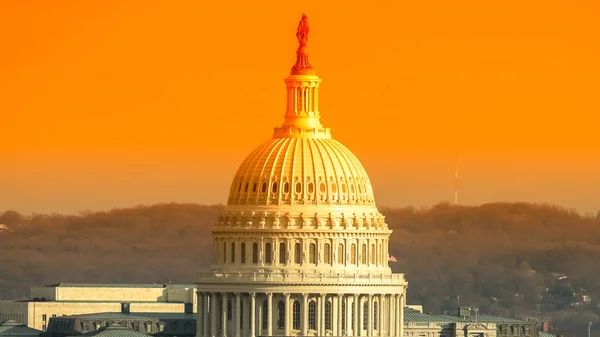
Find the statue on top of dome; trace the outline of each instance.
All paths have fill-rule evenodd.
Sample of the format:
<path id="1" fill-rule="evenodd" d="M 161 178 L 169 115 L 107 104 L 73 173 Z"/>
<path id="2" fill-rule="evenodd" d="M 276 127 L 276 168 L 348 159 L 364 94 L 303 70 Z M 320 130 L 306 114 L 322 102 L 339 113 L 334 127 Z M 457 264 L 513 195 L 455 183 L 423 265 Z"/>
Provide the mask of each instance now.
<path id="1" fill-rule="evenodd" d="M 314 71 L 308 60 L 308 55 L 309 55 L 306 44 L 307 43 L 309 30 L 306 14 L 303 14 L 301 19 L 298 25 L 296 36 L 299 42 L 299 46 L 296 52 L 297 56 L 295 65 L 292 68 L 291 75 L 310 74 Z"/>
<path id="2" fill-rule="evenodd" d="M 309 28 L 308 26 L 307 19 L 307 15 L 302 13 L 302 17 L 300 21 L 298 26 L 296 35 L 301 46 L 305 46 L 308 39 Z"/>

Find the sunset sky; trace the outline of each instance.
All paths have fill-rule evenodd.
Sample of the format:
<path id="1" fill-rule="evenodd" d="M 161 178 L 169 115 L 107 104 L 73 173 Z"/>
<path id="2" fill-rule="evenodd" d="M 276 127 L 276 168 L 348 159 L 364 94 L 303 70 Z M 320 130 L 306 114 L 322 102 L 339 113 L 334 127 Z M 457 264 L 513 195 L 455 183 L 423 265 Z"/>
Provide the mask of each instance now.
<path id="1" fill-rule="evenodd" d="M 271 136 L 274 127 L 282 123 L 285 105 L 285 79 L 295 61 L 296 28 L 302 13 L 308 14 L 310 29 L 308 45 L 311 63 L 323 81 L 319 97 L 323 124 L 358 156 L 370 175 L 378 206 L 426 206 L 453 199 L 455 152 L 459 160 L 459 203 L 471 205 L 497 201 L 544 202 L 593 213 L 600 209 L 600 2 L 594 0 L 312 1 L 152 1 L 148 0 L 58 1 L 3 0 L 0 6 L 0 211 L 73 213 L 164 202 L 224 203 L 236 168 L 250 151 Z"/>

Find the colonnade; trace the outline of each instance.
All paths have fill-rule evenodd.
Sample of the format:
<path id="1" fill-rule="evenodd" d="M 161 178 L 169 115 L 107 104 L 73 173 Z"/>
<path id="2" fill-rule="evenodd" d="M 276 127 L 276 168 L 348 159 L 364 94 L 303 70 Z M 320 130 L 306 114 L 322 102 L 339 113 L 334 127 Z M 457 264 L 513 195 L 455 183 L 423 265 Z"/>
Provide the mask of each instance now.
<path id="1" fill-rule="evenodd" d="M 198 292 L 198 313 L 196 337 L 245 337 L 268 336 L 373 336 L 403 337 L 403 318 L 405 298 L 402 294 L 391 294 L 381 293 L 377 294 L 283 293 L 211 292 Z"/>

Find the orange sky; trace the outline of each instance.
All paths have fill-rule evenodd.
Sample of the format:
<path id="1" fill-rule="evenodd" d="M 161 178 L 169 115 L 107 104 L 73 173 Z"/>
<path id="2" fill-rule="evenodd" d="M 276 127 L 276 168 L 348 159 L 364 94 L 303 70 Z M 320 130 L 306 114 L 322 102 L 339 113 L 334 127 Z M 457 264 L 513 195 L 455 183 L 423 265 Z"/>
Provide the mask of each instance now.
<path id="1" fill-rule="evenodd" d="M 379 206 L 425 206 L 453 198 L 454 152 L 459 151 L 460 203 L 473 204 L 495 201 L 549 202 L 586 212 L 600 210 L 600 3 L 594 0 L 414 1 L 237 1 L 49 1 L 0 1 L 0 137 L 0 210 L 13 209 L 23 212 L 74 212 L 170 201 L 208 203 L 225 203 L 231 177 L 246 154 L 271 135 L 273 127 L 281 125 L 285 102 L 284 80 L 295 60 L 295 29 L 303 11 L 309 16 L 311 62 L 323 81 L 319 98 L 323 124 L 361 159 L 372 180 Z"/>

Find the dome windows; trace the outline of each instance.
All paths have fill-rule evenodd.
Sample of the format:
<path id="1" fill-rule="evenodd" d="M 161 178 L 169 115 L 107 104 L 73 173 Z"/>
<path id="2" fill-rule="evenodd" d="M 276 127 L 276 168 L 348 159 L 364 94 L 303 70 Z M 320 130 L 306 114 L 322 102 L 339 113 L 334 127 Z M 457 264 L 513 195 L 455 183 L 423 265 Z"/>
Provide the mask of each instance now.
<path id="1" fill-rule="evenodd" d="M 245 193 L 248 192 L 249 183 L 247 182 L 246 182 L 244 187 L 244 191 Z"/>
<path id="2" fill-rule="evenodd" d="M 252 187 L 252 191 L 254 194 L 257 190 L 257 184 L 258 183 L 254 182 Z"/>
<path id="3" fill-rule="evenodd" d="M 310 243 L 309 248 L 309 263 L 313 264 L 317 264 L 316 245 L 315 243 Z"/>
<path id="4" fill-rule="evenodd" d="M 257 264 L 258 262 L 258 243 L 256 242 L 254 242 L 252 246 L 252 262 L 253 264 Z"/>
<path id="5" fill-rule="evenodd" d="M 279 250 L 279 264 L 285 264 L 286 262 L 286 244 L 284 243 L 280 243 Z"/>
<path id="6" fill-rule="evenodd" d="M 313 182 L 308 182 L 307 187 L 307 193 L 312 194 L 314 193 L 314 186 Z"/>
<path id="7" fill-rule="evenodd" d="M 334 182 L 332 182 L 330 186 L 331 193 L 333 194 L 337 194 L 337 184 Z"/>
<path id="8" fill-rule="evenodd" d="M 325 243 L 324 248 L 324 263 L 329 264 L 331 264 L 331 249 L 329 243 Z"/>
<path id="9" fill-rule="evenodd" d="M 278 186 L 277 182 L 273 182 L 272 187 L 272 193 L 277 193 L 278 187 Z"/>
<path id="10" fill-rule="evenodd" d="M 295 187 L 295 193 L 299 194 L 302 193 L 302 183 L 300 182 L 296 182 Z"/>
<path id="11" fill-rule="evenodd" d="M 272 262 L 272 247 L 271 243 L 266 243 L 265 248 L 265 257 L 266 263 L 271 264 Z"/>
<path id="12" fill-rule="evenodd" d="M 322 180 L 319 184 L 319 192 L 320 194 L 324 194 L 326 191 L 326 185 Z"/>
<path id="13" fill-rule="evenodd" d="M 266 192 L 267 188 L 267 183 L 265 182 L 264 181 L 261 188 L 261 192 L 264 193 Z"/>
<path id="14" fill-rule="evenodd" d="M 343 181 L 341 184 L 341 190 L 343 194 L 346 194 L 347 192 L 347 187 L 345 183 Z"/>
<path id="15" fill-rule="evenodd" d="M 289 181 L 288 183 L 287 181 L 283 183 L 283 192 L 287 194 L 288 192 L 289 194 Z"/>
<path id="16" fill-rule="evenodd" d="M 298 241 L 296 244 L 295 242 L 294 253 L 294 263 L 298 264 L 302 264 L 301 263 L 302 252 L 301 245 Z"/>

